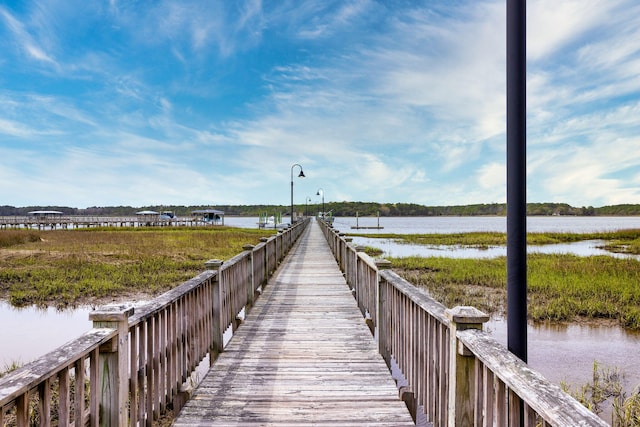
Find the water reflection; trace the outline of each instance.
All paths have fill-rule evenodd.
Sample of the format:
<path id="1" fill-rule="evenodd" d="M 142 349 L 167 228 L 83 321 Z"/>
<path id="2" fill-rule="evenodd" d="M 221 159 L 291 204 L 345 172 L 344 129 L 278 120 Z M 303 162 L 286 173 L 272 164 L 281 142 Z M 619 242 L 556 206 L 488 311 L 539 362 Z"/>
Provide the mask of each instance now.
<path id="1" fill-rule="evenodd" d="M 357 219 L 353 217 L 336 217 L 333 227 L 344 232 L 364 234 L 391 233 L 397 234 L 436 233 L 498 232 L 506 233 L 506 217 L 456 217 L 441 216 L 443 217 L 381 217 L 379 223 L 384 229 L 351 229 L 357 225 L 362 226 L 377 226 L 379 219 L 372 217 L 361 217 Z M 640 217 L 585 217 L 555 216 L 539 217 L 527 217 L 527 232 L 558 232 L 579 233 L 600 232 L 640 228 Z"/>
<path id="2" fill-rule="evenodd" d="M 392 239 L 385 239 L 362 237 L 353 237 L 353 244 L 373 247 L 381 249 L 384 257 L 407 257 L 411 256 L 432 257 L 463 258 L 492 258 L 506 256 L 506 246 L 493 246 L 481 249 L 455 245 L 426 245 L 402 243 Z M 639 255 L 613 253 L 600 248 L 606 243 L 602 240 L 588 240 L 576 242 L 544 245 L 534 245 L 528 246 L 528 253 L 561 254 L 571 254 L 581 256 L 589 256 L 604 255 L 622 258 L 631 258 L 640 259 Z"/>
<path id="3" fill-rule="evenodd" d="M 621 386 L 628 397 L 640 386 L 640 359 L 636 356 L 640 347 L 640 334 L 627 331 L 620 327 L 586 325 L 573 323 L 569 324 L 560 324 L 542 323 L 528 326 L 528 365 L 556 385 L 567 384 L 571 390 L 577 390 L 585 384 L 592 383 L 594 362 L 602 370 L 618 369 L 622 375 Z M 493 335 L 498 342 L 507 347 L 507 325 L 505 319 L 492 319 L 484 328 Z M 600 417 L 607 422 L 611 422 L 612 413 L 611 400 L 602 405 Z"/>
<path id="4" fill-rule="evenodd" d="M 539 371 L 548 379 L 557 384 L 563 381 L 575 387 L 584 384 L 592 379 L 593 362 L 597 361 L 601 367 L 618 367 L 625 375 L 624 387 L 630 391 L 640 384 L 640 359 L 635 356 L 640 348 L 640 334 L 627 331 L 619 327 L 586 325 L 574 323 L 562 324 L 541 323 L 528 326 L 528 362 L 531 367 Z M 486 330 L 494 336 L 497 341 L 507 347 L 507 327 L 505 319 L 493 319 L 486 324 Z"/>
<path id="5" fill-rule="evenodd" d="M 24 308 L 14 308 L 4 301 L 0 300 L 0 340 L 3 344 L 0 348 L 0 371 L 15 362 L 22 364 L 28 363 L 40 355 L 45 354 L 62 345 L 76 338 L 90 329 L 92 325 L 88 318 L 91 307 L 81 307 L 71 310 L 60 311 L 50 307 L 43 309 L 31 306 Z"/>

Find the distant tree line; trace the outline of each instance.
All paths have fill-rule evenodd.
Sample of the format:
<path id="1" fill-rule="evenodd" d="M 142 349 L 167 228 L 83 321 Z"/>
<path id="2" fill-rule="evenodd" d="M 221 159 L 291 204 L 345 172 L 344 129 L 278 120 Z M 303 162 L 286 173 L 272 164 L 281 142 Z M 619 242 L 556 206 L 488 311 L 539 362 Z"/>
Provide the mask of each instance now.
<path id="1" fill-rule="evenodd" d="M 426 216 L 506 216 L 506 204 L 499 203 L 444 206 L 430 206 L 408 203 L 343 202 L 327 202 L 324 207 L 327 212 L 331 211 L 334 216 Z M 230 216 L 258 216 L 262 214 L 272 215 L 276 213 L 288 215 L 291 207 L 287 205 L 224 205 L 206 206 L 202 205 L 192 206 L 163 205 L 134 207 L 124 206 L 77 208 L 61 206 L 38 206 L 18 207 L 6 206 L 0 206 L 0 216 L 21 216 L 35 210 L 53 210 L 60 211 L 67 215 L 106 216 L 132 216 L 139 210 L 172 211 L 179 216 L 189 216 L 193 210 L 212 208 L 221 210 Z M 527 207 L 527 214 L 533 216 L 550 216 L 554 215 L 573 216 L 633 216 L 640 215 L 640 204 L 627 204 L 597 207 L 590 206 L 574 207 L 564 203 L 529 203 Z M 322 210 L 322 205 L 318 204 L 311 205 L 295 205 L 295 211 L 312 215 Z"/>

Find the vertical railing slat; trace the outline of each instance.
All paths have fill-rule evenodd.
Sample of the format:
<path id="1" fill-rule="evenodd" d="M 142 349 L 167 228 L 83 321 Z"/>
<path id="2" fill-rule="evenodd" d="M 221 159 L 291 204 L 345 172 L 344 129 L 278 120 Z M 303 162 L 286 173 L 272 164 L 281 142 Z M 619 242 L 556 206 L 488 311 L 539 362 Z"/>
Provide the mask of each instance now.
<path id="1" fill-rule="evenodd" d="M 40 426 L 49 426 L 51 423 L 51 392 L 50 381 L 51 380 L 47 379 L 38 386 L 39 401 L 38 402 L 38 410 L 40 417 Z M 4 426 L 4 423 L 0 422 L 0 426 Z"/>
<path id="2" fill-rule="evenodd" d="M 59 417 L 59 421 L 60 425 L 68 425 L 70 417 L 70 387 L 69 372 L 68 368 L 63 368 L 65 369 L 61 370 L 58 376 L 58 383 L 59 405 L 58 411 Z"/>
<path id="3" fill-rule="evenodd" d="M 85 360 L 83 356 L 75 362 L 74 367 L 74 425 L 77 427 L 81 427 L 84 423 L 84 410 L 85 404 L 84 400 L 85 396 L 85 386 L 84 382 L 85 378 Z"/>
<path id="4" fill-rule="evenodd" d="M 145 385 L 147 376 L 146 349 L 147 335 L 148 333 L 146 321 L 139 324 L 138 333 L 138 367 L 137 371 L 138 379 L 137 383 L 138 385 L 137 395 L 138 405 L 138 420 L 140 426 L 145 425 L 145 420 L 149 417 L 145 410 L 146 408 Z"/>

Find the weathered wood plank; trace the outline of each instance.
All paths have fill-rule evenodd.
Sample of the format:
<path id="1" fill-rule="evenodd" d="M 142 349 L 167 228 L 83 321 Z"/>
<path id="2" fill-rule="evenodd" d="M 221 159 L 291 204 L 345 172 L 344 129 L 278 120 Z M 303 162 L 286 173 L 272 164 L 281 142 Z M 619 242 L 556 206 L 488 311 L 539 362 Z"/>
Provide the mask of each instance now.
<path id="1" fill-rule="evenodd" d="M 398 390 L 349 289 L 317 225 L 313 222 L 283 263 L 234 335 L 174 422 L 174 426 L 199 425 L 327 425 L 409 426 L 414 424 L 405 404 L 398 398 Z"/>

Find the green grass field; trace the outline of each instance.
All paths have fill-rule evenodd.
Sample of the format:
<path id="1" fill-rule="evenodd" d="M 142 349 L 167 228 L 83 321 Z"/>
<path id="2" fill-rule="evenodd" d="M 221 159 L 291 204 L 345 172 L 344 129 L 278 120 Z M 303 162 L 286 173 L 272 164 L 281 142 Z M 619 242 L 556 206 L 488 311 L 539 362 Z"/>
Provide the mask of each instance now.
<path id="1" fill-rule="evenodd" d="M 640 330 L 640 261 L 633 259 L 623 259 L 606 256 L 595 256 L 583 257 L 565 254 L 533 254 L 528 256 L 528 315 L 533 320 L 572 321 L 578 319 L 605 320 L 615 320 L 627 329 Z M 447 306 L 472 305 L 488 313 L 504 313 L 506 305 L 506 259 L 502 257 L 493 259 L 457 259 L 434 257 L 408 257 L 404 258 L 391 258 L 393 268 L 408 281 L 425 288 L 437 299 Z M 535 233 L 528 236 L 528 244 L 547 244 L 599 239 L 606 242 L 602 247 L 610 251 L 635 254 L 640 253 L 640 230 L 626 230 L 618 232 L 581 234 L 559 233 Z M 428 245 L 457 245 L 469 247 L 479 247 L 506 244 L 506 236 L 501 233 L 468 233 L 451 235 L 376 235 L 376 237 L 391 238 L 400 242 Z M 370 252 L 376 254 L 375 250 L 371 247 Z"/>
<path id="2" fill-rule="evenodd" d="M 25 230 L 0 230 L 0 298 L 7 299 L 14 307 L 34 304 L 62 307 L 108 299 L 153 295 L 163 292 L 202 272 L 206 260 L 216 258 L 226 260 L 241 252 L 244 244 L 257 244 L 260 237 L 272 235 L 272 231 L 223 227 L 200 228 L 124 228 L 41 231 Z"/>

